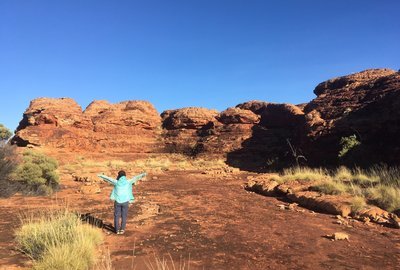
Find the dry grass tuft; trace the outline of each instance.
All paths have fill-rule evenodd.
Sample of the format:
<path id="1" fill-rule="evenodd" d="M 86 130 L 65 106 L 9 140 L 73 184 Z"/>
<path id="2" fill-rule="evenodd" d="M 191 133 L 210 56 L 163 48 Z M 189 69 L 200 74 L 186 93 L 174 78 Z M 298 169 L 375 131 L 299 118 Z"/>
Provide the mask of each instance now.
<path id="1" fill-rule="evenodd" d="M 315 169 L 304 167 L 292 167 L 294 168 L 285 169 L 283 173 L 280 178 L 280 182 L 284 182 L 297 181 L 295 180 L 302 181 L 308 181 L 312 182 L 319 181 L 326 179 L 329 179 L 330 177 L 327 170 L 321 169 Z"/>
<path id="2" fill-rule="evenodd" d="M 101 231 L 85 224 L 82 224 L 78 216 L 66 210 L 57 210 L 59 211 L 43 212 L 22 219 L 22 226 L 16 233 L 16 240 L 20 249 L 33 259 L 35 260 L 34 265 L 34 269 L 46 270 L 49 269 L 88 269 L 93 265 L 96 259 L 96 247 L 102 242 L 103 238 Z"/>
<path id="3" fill-rule="evenodd" d="M 283 174 L 279 176 L 274 180 L 281 183 L 284 182 L 298 180 L 304 180 L 314 182 L 313 189 L 325 194 L 347 194 L 355 196 L 353 200 L 353 210 L 365 207 L 366 201 L 371 202 L 388 211 L 395 211 L 400 209 L 400 169 L 396 167 L 390 168 L 386 166 L 375 166 L 367 170 L 363 170 L 359 168 L 351 170 L 345 167 L 340 167 L 335 170 L 330 172 L 324 169 L 314 169 L 297 167 L 284 170 Z"/>
<path id="4" fill-rule="evenodd" d="M 356 213 L 363 209 L 367 206 L 366 199 L 364 197 L 360 196 L 354 196 L 351 202 L 351 209 L 353 213 Z"/>
<path id="5" fill-rule="evenodd" d="M 372 187 L 368 188 L 367 192 L 367 198 L 373 202 L 380 207 L 390 212 L 393 211 L 400 209 L 400 189 L 399 187 L 384 185 L 385 184 L 381 184 L 374 187 Z"/>
<path id="6" fill-rule="evenodd" d="M 348 186 L 342 182 L 333 181 L 331 180 L 325 180 L 314 186 L 313 185 L 313 189 L 320 192 L 325 194 L 336 195 L 344 194 L 347 192 L 348 188 Z"/>

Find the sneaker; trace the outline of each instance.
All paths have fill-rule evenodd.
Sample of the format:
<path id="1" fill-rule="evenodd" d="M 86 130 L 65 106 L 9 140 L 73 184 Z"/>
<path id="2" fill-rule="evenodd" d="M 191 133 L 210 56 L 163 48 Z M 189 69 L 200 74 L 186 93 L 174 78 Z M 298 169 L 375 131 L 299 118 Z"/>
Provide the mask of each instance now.
<path id="1" fill-rule="evenodd" d="M 120 229 L 119 234 L 124 234 L 125 230 L 121 230 Z"/>
<path id="2" fill-rule="evenodd" d="M 119 231 L 116 231 L 116 234 L 121 234 L 121 230 L 117 230 Z"/>

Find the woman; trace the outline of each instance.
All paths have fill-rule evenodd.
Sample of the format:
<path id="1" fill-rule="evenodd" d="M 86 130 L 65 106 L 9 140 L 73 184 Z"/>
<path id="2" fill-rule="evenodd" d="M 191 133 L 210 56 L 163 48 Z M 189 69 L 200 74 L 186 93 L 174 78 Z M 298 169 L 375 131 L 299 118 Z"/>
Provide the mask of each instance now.
<path id="1" fill-rule="evenodd" d="M 124 234 L 126 226 L 127 215 L 128 213 L 129 203 L 133 203 L 134 199 L 132 188 L 131 186 L 148 174 L 144 173 L 140 174 L 130 179 L 126 179 L 126 172 L 122 170 L 118 172 L 117 180 L 111 178 L 104 175 L 97 175 L 105 181 L 114 185 L 110 198 L 114 201 L 114 226 L 116 234 Z M 119 226 L 119 221 L 121 217 L 121 226 Z"/>

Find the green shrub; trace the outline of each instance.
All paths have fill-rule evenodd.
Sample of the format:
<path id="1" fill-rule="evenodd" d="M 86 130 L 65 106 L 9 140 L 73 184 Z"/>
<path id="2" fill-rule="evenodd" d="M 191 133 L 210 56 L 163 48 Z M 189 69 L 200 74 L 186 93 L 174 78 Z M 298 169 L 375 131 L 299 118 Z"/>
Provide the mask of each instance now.
<path id="1" fill-rule="evenodd" d="M 43 194 L 47 194 L 51 193 L 53 189 L 57 188 L 59 183 L 59 177 L 57 172 L 58 164 L 56 160 L 41 153 L 37 152 L 29 151 L 23 152 L 23 161 L 17 168 L 14 177 L 16 180 L 21 181 L 27 184 L 29 188 L 35 191 L 39 192 Z"/>
<path id="2" fill-rule="evenodd" d="M 0 141 L 7 140 L 12 136 L 12 132 L 2 124 L 0 124 Z"/>
<path id="3" fill-rule="evenodd" d="M 46 212 L 40 213 L 38 217 L 32 216 L 22 220 L 22 227 L 16 232 L 16 240 L 21 250 L 35 260 L 34 265 L 34 269 L 46 270 L 55 269 L 89 269 L 95 263 L 96 250 L 96 246 L 100 244 L 103 238 L 100 230 L 81 223 L 78 216 L 67 211 L 56 211 L 54 212 Z"/>
<path id="4" fill-rule="evenodd" d="M 340 158 L 344 157 L 348 152 L 357 146 L 361 144 L 360 140 L 359 142 L 355 134 L 352 135 L 347 137 L 342 137 L 340 141 L 340 146 L 341 144 L 342 148 L 339 153 L 338 156 Z"/>

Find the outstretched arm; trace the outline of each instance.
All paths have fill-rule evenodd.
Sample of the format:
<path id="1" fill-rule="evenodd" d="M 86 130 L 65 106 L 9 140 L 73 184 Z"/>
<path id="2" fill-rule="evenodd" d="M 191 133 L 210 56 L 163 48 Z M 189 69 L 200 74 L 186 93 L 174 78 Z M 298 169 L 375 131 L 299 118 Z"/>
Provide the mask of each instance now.
<path id="1" fill-rule="evenodd" d="M 135 176 L 131 179 L 130 179 L 127 181 L 131 183 L 134 184 L 141 179 L 147 175 L 147 173 L 142 173 L 140 174 Z"/>
<path id="2" fill-rule="evenodd" d="M 105 176 L 105 175 L 100 174 L 97 176 L 103 179 L 103 180 L 111 184 L 116 185 L 117 182 L 118 181 L 110 177 Z"/>

